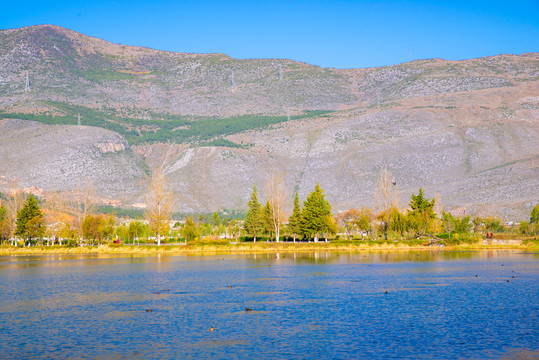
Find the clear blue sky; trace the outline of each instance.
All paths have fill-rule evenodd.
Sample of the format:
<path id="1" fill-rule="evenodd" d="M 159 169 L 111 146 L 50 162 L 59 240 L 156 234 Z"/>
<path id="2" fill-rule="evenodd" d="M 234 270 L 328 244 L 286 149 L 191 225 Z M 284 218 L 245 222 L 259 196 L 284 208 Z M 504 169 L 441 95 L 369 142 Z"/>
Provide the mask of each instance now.
<path id="1" fill-rule="evenodd" d="M 79 2 L 75 0 L 57 1 L 29 1 L 4 1 L 0 18 L 0 28 L 4 29 L 41 24 L 54 24 L 116 43 L 151 47 L 160 50 L 201 53 L 221 52 L 236 58 L 287 58 L 327 67 L 347 68 L 389 65 L 408 61 L 412 59 L 439 58 L 456 60 L 507 53 L 539 52 L 539 0 L 513 0 L 391 1 L 313 0 L 309 1 L 281 0 L 253 1 L 237 1 L 107 0 Z"/>

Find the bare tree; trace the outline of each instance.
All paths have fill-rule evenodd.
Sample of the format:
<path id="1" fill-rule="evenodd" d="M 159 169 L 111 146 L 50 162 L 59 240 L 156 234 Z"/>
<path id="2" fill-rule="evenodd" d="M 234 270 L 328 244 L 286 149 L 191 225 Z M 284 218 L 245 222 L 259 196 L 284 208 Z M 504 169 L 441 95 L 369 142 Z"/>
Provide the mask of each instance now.
<path id="1" fill-rule="evenodd" d="M 87 216 L 95 212 L 97 208 L 97 203 L 96 199 L 95 188 L 91 180 L 88 177 L 83 185 L 79 183 L 76 194 L 72 202 L 64 202 L 67 210 L 75 215 L 76 219 L 76 226 L 79 232 L 79 238 L 82 245 L 83 237 L 82 224 Z"/>
<path id="2" fill-rule="evenodd" d="M 396 186 L 396 181 L 392 177 L 391 173 L 385 168 L 380 171 L 378 178 L 376 197 L 377 202 L 378 206 L 378 210 L 383 210 L 391 208 L 393 206 L 398 207 L 398 189 Z"/>
<path id="3" fill-rule="evenodd" d="M 7 228 L 3 229 L 4 235 L 11 237 L 12 241 L 11 245 L 15 245 L 15 240 L 13 236 L 16 228 L 16 221 L 18 213 L 23 207 L 25 201 L 28 195 L 19 190 L 18 187 L 10 189 L 10 194 L 4 203 L 7 213 L 7 217 L 5 225 Z"/>
<path id="4" fill-rule="evenodd" d="M 173 194 L 167 183 L 164 175 L 161 169 L 158 169 L 153 175 L 150 183 L 147 195 L 147 206 L 145 214 L 145 218 L 148 220 L 150 229 L 156 234 L 158 245 L 160 245 L 161 237 L 168 230 L 169 224 L 168 224 L 173 212 L 173 205 L 174 203 Z"/>
<path id="5" fill-rule="evenodd" d="M 398 190 L 396 186 L 396 181 L 392 177 L 389 171 L 385 168 L 380 171 L 377 186 L 376 197 L 378 208 L 378 218 L 381 222 L 385 238 L 387 241 L 387 233 L 393 208 L 398 208 Z"/>
<path id="6" fill-rule="evenodd" d="M 271 207 L 271 218 L 276 236 L 276 242 L 279 242 L 280 230 L 281 226 L 286 218 L 286 210 L 285 210 L 287 198 L 285 191 L 283 175 L 272 172 L 266 185 L 265 196 Z"/>

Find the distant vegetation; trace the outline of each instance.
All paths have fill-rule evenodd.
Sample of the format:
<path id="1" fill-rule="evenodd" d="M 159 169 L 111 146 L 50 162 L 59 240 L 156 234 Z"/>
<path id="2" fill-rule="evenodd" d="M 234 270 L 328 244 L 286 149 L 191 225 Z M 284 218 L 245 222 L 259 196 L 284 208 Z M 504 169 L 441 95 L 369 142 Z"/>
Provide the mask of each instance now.
<path id="1" fill-rule="evenodd" d="M 97 208 L 97 213 L 102 214 L 110 214 L 120 218 L 141 219 L 144 217 L 144 210 L 140 209 L 125 208 L 112 206 L 113 205 L 102 205 Z"/>
<path id="2" fill-rule="evenodd" d="M 229 140 L 222 138 L 218 138 L 220 139 L 217 139 L 205 142 L 199 144 L 199 146 L 206 147 L 210 147 L 208 146 L 215 147 L 219 147 L 240 148 L 247 148 L 250 146 L 248 145 L 244 145 L 235 143 Z"/>
<path id="3" fill-rule="evenodd" d="M 288 120 L 288 116 L 248 115 L 224 118 L 205 117 L 195 119 L 191 117 L 175 115 L 152 113 L 149 119 L 134 118 L 121 116 L 113 109 L 94 109 L 86 107 L 58 102 L 48 101 L 44 103 L 48 106 L 65 115 L 54 115 L 50 112 L 40 114 L 0 113 L 0 118 L 12 118 L 35 121 L 46 124 L 67 125 L 77 125 L 79 113 L 82 125 L 98 127 L 113 131 L 123 135 L 131 145 L 146 143 L 170 142 L 179 143 L 190 143 L 206 146 L 245 147 L 222 138 L 224 136 L 235 134 L 250 130 L 262 129 Z M 291 116 L 290 120 L 294 120 L 328 114 L 332 111 L 304 111 L 303 114 Z"/>

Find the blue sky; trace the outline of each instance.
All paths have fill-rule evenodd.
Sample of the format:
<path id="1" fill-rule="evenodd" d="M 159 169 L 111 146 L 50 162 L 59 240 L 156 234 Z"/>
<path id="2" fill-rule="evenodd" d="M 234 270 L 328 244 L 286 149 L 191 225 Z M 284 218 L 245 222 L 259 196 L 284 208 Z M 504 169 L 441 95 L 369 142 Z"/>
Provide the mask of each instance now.
<path id="1" fill-rule="evenodd" d="M 149 47 L 160 50 L 201 53 L 224 53 L 236 58 L 286 58 L 326 67 L 348 68 L 390 65 L 417 59 L 436 58 L 456 60 L 507 53 L 539 52 L 539 0 L 485 1 L 478 0 L 428 1 L 363 1 L 341 0 L 328 1 L 314 0 L 310 1 L 278 0 L 256 1 L 175 1 L 167 0 L 145 1 L 140 0 L 62 1 L 29 1 L 3 3 L 0 28 L 4 29 L 41 24 L 54 24 L 116 43 Z"/>

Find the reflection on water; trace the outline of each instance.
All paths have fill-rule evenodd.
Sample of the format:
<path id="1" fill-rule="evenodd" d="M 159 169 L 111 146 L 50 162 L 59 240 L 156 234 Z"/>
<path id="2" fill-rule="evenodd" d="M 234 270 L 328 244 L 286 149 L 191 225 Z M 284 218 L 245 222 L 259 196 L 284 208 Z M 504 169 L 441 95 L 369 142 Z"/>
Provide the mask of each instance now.
<path id="1" fill-rule="evenodd" d="M 343 253 L 328 252 L 197 256 L 122 257 L 106 255 L 61 255 L 14 257 L 0 257 L 0 358 L 101 358 L 106 359 L 217 358 L 500 358 L 538 353 L 539 277 L 538 254 L 519 251 L 434 251 L 411 251 Z"/>

